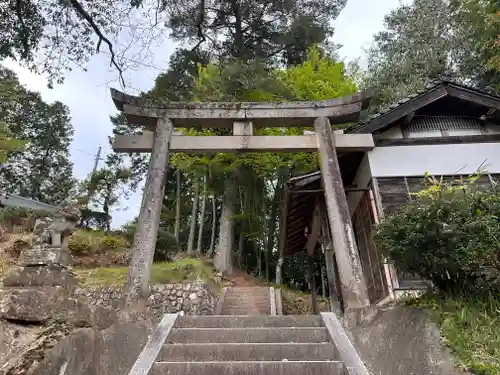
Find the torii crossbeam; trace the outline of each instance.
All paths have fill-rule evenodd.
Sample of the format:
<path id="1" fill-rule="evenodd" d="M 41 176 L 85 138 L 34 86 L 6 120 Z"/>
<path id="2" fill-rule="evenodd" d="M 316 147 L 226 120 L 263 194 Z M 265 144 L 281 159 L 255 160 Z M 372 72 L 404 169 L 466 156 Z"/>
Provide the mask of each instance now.
<path id="1" fill-rule="evenodd" d="M 363 92 L 340 98 L 322 101 L 307 101 L 280 103 L 264 103 L 248 102 L 238 103 L 218 102 L 203 103 L 181 102 L 162 102 L 147 100 L 112 89 L 111 94 L 117 109 L 124 113 L 129 123 L 145 129 L 142 135 L 115 135 L 113 147 L 116 152 L 151 152 L 151 158 L 135 235 L 133 255 L 125 289 L 125 299 L 127 304 L 133 303 L 137 296 L 147 298 L 149 281 L 142 278 L 143 270 L 152 264 L 162 205 L 169 151 L 181 152 L 270 152 L 319 151 L 329 220 L 342 287 L 344 303 L 348 307 L 354 308 L 368 305 L 369 301 L 352 227 L 336 152 L 369 151 L 375 147 L 371 134 L 356 135 L 333 132 L 330 125 L 357 121 L 362 110 L 368 106 L 371 94 Z M 299 136 L 253 136 L 253 129 L 267 127 L 306 127 L 313 126 L 316 134 Z M 232 136 L 185 136 L 172 133 L 175 128 L 232 128 Z"/>

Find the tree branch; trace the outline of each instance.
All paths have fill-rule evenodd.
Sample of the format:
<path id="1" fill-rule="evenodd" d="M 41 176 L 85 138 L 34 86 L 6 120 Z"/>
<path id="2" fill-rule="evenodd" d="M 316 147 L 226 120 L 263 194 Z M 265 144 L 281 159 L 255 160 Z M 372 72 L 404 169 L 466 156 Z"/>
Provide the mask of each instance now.
<path id="1" fill-rule="evenodd" d="M 78 1 L 79 0 L 70 0 L 70 2 L 75 11 L 83 17 L 94 31 L 98 37 L 98 41 L 96 49 L 97 53 L 99 53 L 102 42 L 106 43 L 111 56 L 110 66 L 114 65 L 118 71 L 120 79 L 122 86 L 125 86 L 123 75 L 123 70 L 116 61 L 116 56 L 111 41 L 103 35 L 103 34 L 92 18 L 88 13 Z"/>
<path id="2" fill-rule="evenodd" d="M 199 11 L 200 11 L 198 20 L 196 25 L 197 31 L 197 35 L 199 39 L 198 43 L 193 47 L 191 51 L 195 51 L 200 45 L 206 41 L 206 38 L 203 32 L 203 25 L 205 21 L 205 0 L 200 0 Z"/>
<path id="3" fill-rule="evenodd" d="M 16 15 L 21 25 L 22 31 L 21 35 L 23 47 L 24 50 L 21 57 L 26 60 L 29 54 L 29 32 L 24 21 L 21 5 L 21 0 L 16 0 Z"/>

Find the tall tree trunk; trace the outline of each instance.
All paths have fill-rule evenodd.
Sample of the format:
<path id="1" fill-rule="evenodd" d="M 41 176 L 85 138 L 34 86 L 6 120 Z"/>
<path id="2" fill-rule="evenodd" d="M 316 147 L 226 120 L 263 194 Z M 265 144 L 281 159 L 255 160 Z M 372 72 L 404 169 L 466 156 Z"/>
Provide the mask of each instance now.
<path id="1" fill-rule="evenodd" d="M 239 268 L 242 269 L 245 239 L 245 235 L 248 229 L 248 218 L 244 216 L 247 214 L 250 207 L 252 195 L 250 189 L 245 189 L 243 194 L 244 196 L 242 200 L 241 211 L 243 219 L 242 220 L 241 231 L 239 241 L 238 251 L 237 258 L 237 263 Z"/>
<path id="2" fill-rule="evenodd" d="M 188 240 L 187 251 L 187 256 L 192 258 L 195 254 L 194 249 L 195 233 L 197 218 L 198 202 L 199 198 L 200 182 L 198 178 L 196 178 L 194 188 L 194 196 L 192 209 L 190 221 L 190 228 Z"/>
<path id="3" fill-rule="evenodd" d="M 256 254 L 257 262 L 258 276 L 259 278 L 262 277 L 262 252 L 258 245 L 257 241 L 254 241 L 254 249 Z"/>
<path id="4" fill-rule="evenodd" d="M 216 227 L 217 213 L 216 202 L 216 198 L 215 193 L 212 197 L 212 222 L 211 237 L 209 251 L 208 249 L 207 255 L 208 257 L 212 257 L 214 251 L 215 243 Z"/>
<path id="5" fill-rule="evenodd" d="M 179 168 L 177 168 L 176 173 L 176 208 L 175 225 L 174 234 L 177 244 L 178 246 L 179 244 L 180 225 L 181 207 L 181 173 Z"/>
<path id="6" fill-rule="evenodd" d="M 281 172 L 278 177 L 278 179 L 275 190 L 271 207 L 271 211 L 268 223 L 267 240 L 266 244 L 265 257 L 265 274 L 266 280 L 270 281 L 270 261 L 274 247 L 274 243 L 276 224 L 276 218 L 278 211 L 279 202 L 282 195 L 283 190 L 283 186 L 285 173 Z"/>
<path id="7" fill-rule="evenodd" d="M 215 258 L 214 265 L 219 272 L 225 272 L 232 273 L 232 253 L 234 242 L 234 221 L 233 219 L 236 194 L 234 174 L 227 179 L 225 183 L 223 203 L 221 212 L 218 243 Z"/>
<path id="8" fill-rule="evenodd" d="M 203 178 L 203 193 L 201 199 L 200 218 L 200 222 L 198 234 L 197 250 L 198 254 L 202 255 L 202 245 L 203 235 L 204 223 L 206 206 L 207 184 L 207 175 L 205 174 Z"/>

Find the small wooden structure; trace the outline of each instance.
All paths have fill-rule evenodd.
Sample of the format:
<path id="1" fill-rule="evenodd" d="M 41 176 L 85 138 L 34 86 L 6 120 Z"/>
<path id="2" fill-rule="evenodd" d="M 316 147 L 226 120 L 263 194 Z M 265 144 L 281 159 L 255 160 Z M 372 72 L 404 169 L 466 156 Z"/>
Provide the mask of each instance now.
<path id="1" fill-rule="evenodd" d="M 434 81 L 422 90 L 374 115 L 365 121 L 346 129 L 345 134 L 372 134 L 376 147 L 366 152 L 338 153 L 339 167 L 347 197 L 347 204 L 353 225 L 354 237 L 369 299 L 372 304 L 387 297 L 396 297 L 425 289 L 426 282 L 413 275 L 406 274 L 386 263 L 373 244 L 372 235 L 379 218 L 392 213 L 397 207 L 410 201 L 413 194 L 425 187 L 423 179 L 427 173 L 443 180 L 458 180 L 476 172 L 479 167 L 484 167 L 481 177 L 474 183 L 478 189 L 488 188 L 500 181 L 500 96 L 448 81 Z M 306 246 L 304 228 L 312 225 L 315 206 L 324 207 L 322 183 L 319 172 L 297 177 L 288 182 L 285 208 L 282 219 L 282 256 L 303 250 Z M 334 302 L 341 300 L 341 293 L 336 294 Z M 333 276 L 329 283 L 336 282 Z M 336 290 L 333 284 L 329 290 Z"/>
<path id="2" fill-rule="evenodd" d="M 280 103 L 205 103 L 153 102 L 112 90 L 111 94 L 116 107 L 125 114 L 130 123 L 143 127 L 148 131 L 139 136 L 117 135 L 114 141 L 114 150 L 118 152 L 152 152 L 134 243 L 134 249 L 125 291 L 126 301 L 130 302 L 138 295 L 147 296 L 147 280 L 141 279 L 142 269 L 152 262 L 162 205 L 169 151 L 184 152 L 242 152 L 257 151 L 264 152 L 319 151 L 321 160 L 321 174 L 323 183 L 326 214 L 322 215 L 323 220 L 327 219 L 331 242 L 325 252 L 329 272 L 333 272 L 333 253 L 336 260 L 344 304 L 353 308 L 363 307 L 369 304 L 368 293 L 360 262 L 340 171 L 337 153 L 366 152 L 375 147 L 371 134 L 348 135 L 332 132 L 331 124 L 357 122 L 361 110 L 368 106 L 370 93 L 359 93 L 341 98 L 323 101 Z M 313 126 L 316 134 L 299 136 L 253 136 L 253 128 L 266 127 L 302 127 Z M 196 137 L 173 135 L 173 128 L 206 128 L 232 128 L 232 136 L 210 136 Z M 319 234 L 316 220 L 313 234 Z"/>
<path id="3" fill-rule="evenodd" d="M 313 260 L 313 253 L 318 250 L 318 243 L 325 256 L 330 300 L 330 304 L 335 312 L 340 313 L 345 309 L 340 278 L 340 271 L 335 257 L 332 257 L 333 241 L 329 224 L 326 202 L 324 198 L 324 188 L 320 171 L 292 178 L 286 183 L 283 210 L 281 221 L 280 257 L 283 261 L 279 263 L 280 268 L 286 258 L 298 252 L 307 251 L 309 268 L 309 282 L 311 286 L 313 309 L 317 309 L 315 280 L 312 276 Z M 354 211 L 349 210 L 353 226 L 353 240 L 356 244 L 362 272 L 367 288 L 367 293 L 370 304 L 375 304 L 387 297 L 389 293 L 386 269 L 386 264 L 376 249 L 373 242 L 373 231 L 378 219 L 372 192 L 369 188 L 359 188 L 344 184 L 344 191 L 348 194 L 357 194 L 361 196 L 358 204 Z M 340 167 L 343 180 L 348 180 L 349 168 L 355 168 L 360 164 L 341 163 Z M 277 275 L 281 276 L 281 271 L 277 269 Z"/>

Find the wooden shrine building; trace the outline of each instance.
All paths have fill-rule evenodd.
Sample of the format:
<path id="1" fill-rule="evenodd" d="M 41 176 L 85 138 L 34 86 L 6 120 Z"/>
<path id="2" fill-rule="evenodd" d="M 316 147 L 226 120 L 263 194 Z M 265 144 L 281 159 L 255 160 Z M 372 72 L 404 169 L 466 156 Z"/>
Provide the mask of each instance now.
<path id="1" fill-rule="evenodd" d="M 369 134 L 373 136 L 375 148 L 346 153 L 338 151 L 338 163 L 354 234 L 352 240 L 358 253 L 355 261 L 359 259 L 370 305 L 426 286 L 426 282 L 411 275 L 404 274 L 386 262 L 374 246 L 373 236 L 376 225 L 380 219 L 394 211 L 398 206 L 412 200 L 411 193 L 423 189 L 423 178 L 426 173 L 446 179 L 457 179 L 474 173 L 482 166 L 485 170 L 476 183 L 478 188 L 484 188 L 496 183 L 500 176 L 500 97 L 447 81 L 436 81 L 425 88 L 363 122 L 349 128 L 343 134 Z M 324 198 L 325 182 L 319 171 L 290 179 L 287 184 L 282 218 L 281 251 L 282 260 L 286 262 L 286 256 L 301 251 L 312 251 L 317 241 L 321 242 L 326 254 L 333 241 L 330 235 L 328 205 Z M 341 309 L 343 297 L 340 267 L 335 263 L 333 270 L 328 271 L 330 291 L 334 291 L 331 302 L 336 308 Z M 304 228 L 308 228 L 308 237 L 304 233 Z M 321 231 L 314 229 L 315 224 Z M 316 218 L 319 214 L 319 226 Z"/>

